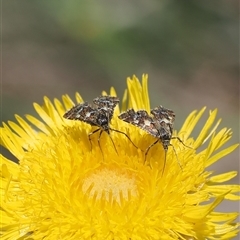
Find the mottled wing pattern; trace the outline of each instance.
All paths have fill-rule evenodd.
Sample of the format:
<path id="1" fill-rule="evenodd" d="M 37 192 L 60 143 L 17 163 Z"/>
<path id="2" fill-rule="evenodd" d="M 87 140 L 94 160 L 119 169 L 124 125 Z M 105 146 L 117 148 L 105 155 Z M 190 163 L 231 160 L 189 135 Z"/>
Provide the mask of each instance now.
<path id="1" fill-rule="evenodd" d="M 93 102 L 98 108 L 107 109 L 105 110 L 111 109 L 113 110 L 119 102 L 119 99 L 117 97 L 107 96 L 103 96 L 99 97 L 98 97 L 94 99 L 93 98 Z"/>
<path id="2" fill-rule="evenodd" d="M 98 111 L 101 112 L 101 115 L 105 115 L 108 120 L 108 122 L 110 122 L 113 116 L 114 110 L 116 106 L 119 102 L 119 99 L 117 97 L 107 96 L 100 96 L 102 97 L 98 97 L 94 99 L 93 98 L 93 102 L 97 107 Z"/>
<path id="3" fill-rule="evenodd" d="M 95 107 L 93 107 L 89 104 L 86 102 L 79 104 L 75 106 L 65 113 L 63 117 L 69 119 L 74 120 L 78 120 L 83 121 L 93 126 L 98 126 L 103 129 L 103 130 L 108 131 L 109 127 L 109 124 L 111 120 L 113 115 L 114 109 L 119 102 L 119 100 L 117 97 L 107 96 L 102 96 L 94 99 L 93 102 L 95 105 Z"/>
<path id="4" fill-rule="evenodd" d="M 63 115 L 64 118 L 72 120 L 76 120 L 83 121 L 94 126 L 98 126 L 97 121 L 99 114 L 97 110 L 93 108 L 86 102 L 82 103 L 77 105 L 73 107 Z"/>
<path id="5" fill-rule="evenodd" d="M 158 131 L 155 126 L 153 119 L 148 115 L 147 111 L 143 110 L 134 111 L 133 109 L 129 109 L 118 116 L 119 118 L 120 119 L 131 124 L 140 128 L 144 130 L 150 134 L 156 137 L 158 137 Z"/>
<path id="6" fill-rule="evenodd" d="M 159 106 L 151 110 L 151 114 L 153 115 L 153 119 L 155 124 L 156 129 L 158 130 L 159 136 L 165 150 L 167 150 L 170 143 L 171 138 L 172 140 L 173 125 L 175 118 L 175 113 L 171 110 L 165 108 L 161 106 Z"/>
<path id="7" fill-rule="evenodd" d="M 135 125 L 134 123 L 133 123 L 136 116 L 136 112 L 132 109 L 130 109 L 125 112 L 121 113 L 118 117 L 120 119 L 124 121 L 132 124 Z"/>
<path id="8" fill-rule="evenodd" d="M 172 110 L 164 108 L 165 107 L 159 106 L 151 110 L 151 114 L 154 116 L 153 119 L 158 121 L 161 122 L 165 122 L 167 124 L 173 125 L 175 118 L 175 114 Z"/>

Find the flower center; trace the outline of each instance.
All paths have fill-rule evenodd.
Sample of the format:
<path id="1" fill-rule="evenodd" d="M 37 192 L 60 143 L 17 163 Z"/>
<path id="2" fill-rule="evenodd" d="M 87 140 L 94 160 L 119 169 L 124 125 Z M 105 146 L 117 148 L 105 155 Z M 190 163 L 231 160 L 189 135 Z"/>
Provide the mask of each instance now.
<path id="1" fill-rule="evenodd" d="M 129 198 L 136 197 L 138 194 L 137 180 L 135 174 L 130 171 L 126 169 L 119 168 L 115 166 L 113 167 L 101 167 L 92 172 L 84 179 L 82 187 L 82 191 L 86 194 L 88 194 L 90 198 L 96 198 L 96 200 L 101 199 L 105 200 L 109 202 L 115 201 L 120 203 L 124 200 L 127 201 L 131 199 Z"/>

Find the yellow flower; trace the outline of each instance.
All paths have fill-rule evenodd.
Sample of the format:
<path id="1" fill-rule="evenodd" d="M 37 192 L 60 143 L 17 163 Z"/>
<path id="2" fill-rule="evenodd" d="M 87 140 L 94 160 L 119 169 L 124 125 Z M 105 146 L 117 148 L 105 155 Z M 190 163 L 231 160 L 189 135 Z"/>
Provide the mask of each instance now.
<path id="1" fill-rule="evenodd" d="M 229 147 L 221 148 L 231 138 L 232 132 L 226 128 L 216 131 L 220 121 L 215 122 L 217 110 L 210 111 L 207 121 L 196 139 L 190 136 L 192 132 L 205 110 L 193 111 L 187 118 L 180 131 L 174 131 L 174 136 L 178 136 L 186 146 L 176 139 L 172 139 L 167 155 L 165 170 L 162 174 L 165 154 L 162 144 L 158 143 L 150 149 L 145 162 L 144 150 L 156 139 L 141 129 L 118 119 L 120 108 L 116 107 L 111 123 L 111 127 L 127 134 L 139 148 L 135 148 L 123 134 L 111 131 L 111 136 L 117 150 L 117 153 L 108 134 L 104 131 L 100 140 L 103 156 L 99 147 L 97 133 L 91 136 L 92 148 L 87 135 L 97 128 L 83 122 L 64 119 L 63 114 L 74 105 L 69 96 L 64 95 L 61 102 L 56 99 L 52 102 L 45 96 L 43 106 L 34 103 L 35 109 L 40 116 L 41 120 L 30 115 L 26 116 L 27 121 L 16 115 L 17 124 L 13 122 L 3 123 L 1 130 L 1 145 L 7 149 L 19 160 L 18 165 L 1 155 L 1 169 L 0 174 L 1 188 L 0 192 L 1 202 L 0 213 L 1 239 L 79 239 L 114 240 L 129 239 L 133 240 L 152 239 L 230 239 L 238 234 L 238 224 L 234 222 L 239 214 L 235 213 L 222 213 L 213 211 L 224 199 L 233 200 L 239 200 L 239 186 L 222 184 L 238 175 L 236 171 L 215 175 L 205 169 L 236 149 L 238 144 Z M 122 110 L 129 108 L 150 110 L 150 106 L 147 87 L 147 75 L 143 75 L 142 85 L 135 76 L 131 79 L 127 79 L 128 88 L 123 97 Z M 84 102 L 77 92 L 76 97 L 76 103 Z M 109 95 L 115 96 L 117 92 L 112 88 Z"/>

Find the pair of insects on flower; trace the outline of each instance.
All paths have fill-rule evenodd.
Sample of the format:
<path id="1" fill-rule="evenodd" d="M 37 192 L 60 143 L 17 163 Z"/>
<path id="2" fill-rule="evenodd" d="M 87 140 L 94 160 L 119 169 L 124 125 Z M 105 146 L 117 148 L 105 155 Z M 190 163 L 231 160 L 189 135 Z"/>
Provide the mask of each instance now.
<path id="1" fill-rule="evenodd" d="M 165 108 L 161 106 L 151 109 L 151 114 L 150 116 L 146 110 L 140 110 L 136 111 L 132 109 L 127 110 L 127 111 L 120 114 L 118 118 L 124 121 L 142 129 L 151 135 L 157 138 L 145 151 L 145 161 L 149 150 L 153 147 L 156 143 L 161 142 L 165 151 L 165 159 L 169 144 L 171 146 L 170 140 L 175 138 L 182 142 L 178 137 L 172 137 L 173 128 L 173 124 L 175 119 L 175 113 L 171 110 Z M 98 143 L 101 150 L 102 151 L 100 144 L 100 138 L 103 132 L 105 132 L 109 135 L 114 147 L 117 153 L 115 145 L 110 135 L 110 131 L 114 131 L 118 133 L 124 134 L 131 142 L 136 148 L 138 148 L 133 142 L 127 134 L 121 131 L 114 129 L 110 127 L 110 123 L 113 116 L 114 110 L 119 101 L 118 97 L 108 96 L 101 96 L 93 99 L 94 107 L 86 102 L 78 104 L 65 113 L 63 117 L 67 119 L 75 120 L 79 120 L 99 128 L 91 132 L 88 136 L 91 144 L 91 135 L 99 131 Z"/>

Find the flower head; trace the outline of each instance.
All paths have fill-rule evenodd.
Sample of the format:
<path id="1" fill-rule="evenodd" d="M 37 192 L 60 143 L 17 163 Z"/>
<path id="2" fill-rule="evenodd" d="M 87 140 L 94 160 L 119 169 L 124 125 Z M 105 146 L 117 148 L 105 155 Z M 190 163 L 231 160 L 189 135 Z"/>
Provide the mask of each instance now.
<path id="1" fill-rule="evenodd" d="M 162 145 L 157 143 L 149 151 L 146 158 L 144 152 L 156 139 L 145 131 L 137 127 L 120 120 L 117 115 L 131 107 L 136 110 L 143 109 L 150 113 L 150 106 L 147 85 L 147 75 L 143 75 L 142 85 L 135 76 L 131 79 L 127 79 L 128 88 L 124 93 L 121 111 L 119 105 L 114 109 L 114 113 L 110 123 L 112 128 L 127 134 L 138 147 L 134 147 L 124 135 L 110 130 L 110 136 L 104 131 L 100 139 L 98 134 L 91 134 L 91 144 L 88 135 L 97 128 L 82 121 L 74 121 L 63 118 L 64 113 L 75 105 L 68 95 L 64 95 L 61 102 L 56 99 L 52 102 L 45 96 L 43 106 L 33 104 L 41 120 L 30 115 L 26 116 L 27 121 L 16 115 L 17 124 L 13 122 L 3 123 L 1 130 L 1 145 L 6 148 L 19 160 L 18 165 L 2 155 L 0 176 L 1 218 L 1 239 L 133 239 L 230 239 L 238 234 L 238 224 L 234 222 L 238 215 L 237 213 L 222 213 L 213 211 L 224 199 L 239 200 L 238 194 L 240 189 L 238 185 L 221 185 L 237 175 L 236 171 L 215 175 L 205 169 L 238 147 L 238 144 L 221 149 L 225 143 L 231 138 L 232 132 L 226 128 L 216 131 L 220 121 L 215 122 L 217 110 L 210 111 L 207 121 L 196 139 L 190 136 L 192 132 L 205 110 L 193 111 L 187 118 L 180 131 L 174 131 L 173 135 L 180 138 L 184 144 L 176 139 L 172 139 L 166 157 L 166 166 L 164 167 L 165 152 Z M 81 96 L 77 92 L 76 97 L 76 103 L 83 103 Z M 117 96 L 113 87 L 110 91 L 110 96 Z"/>

